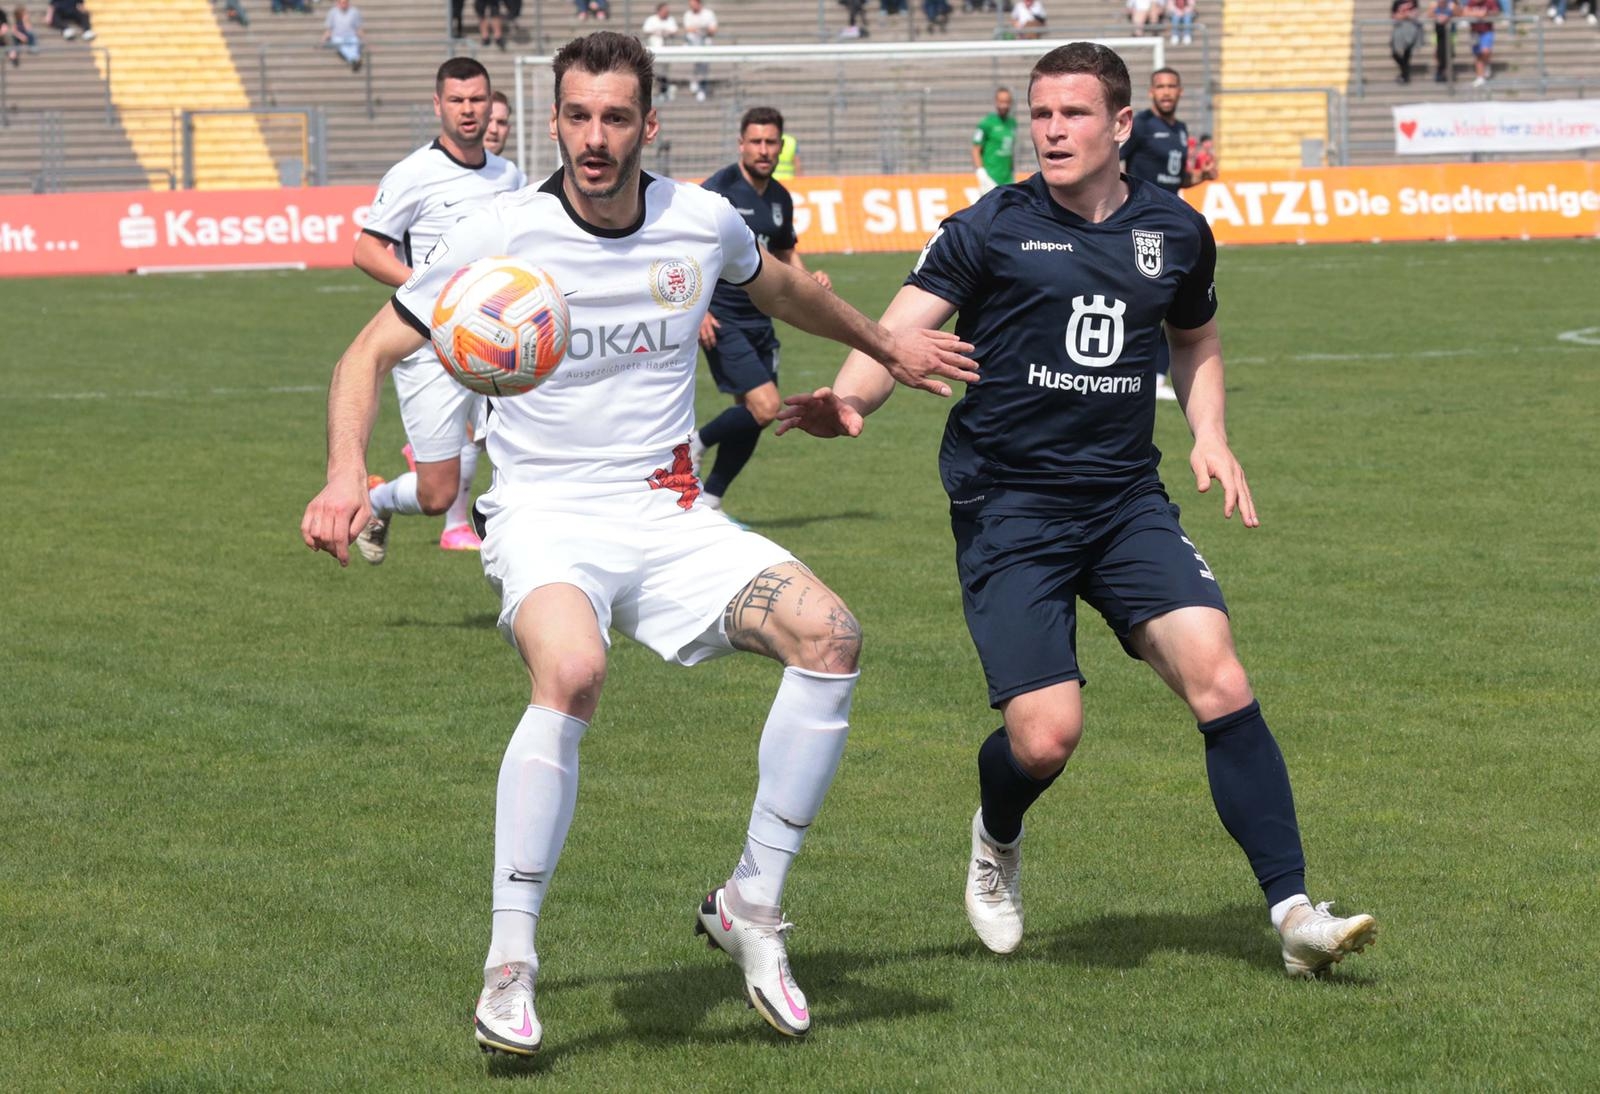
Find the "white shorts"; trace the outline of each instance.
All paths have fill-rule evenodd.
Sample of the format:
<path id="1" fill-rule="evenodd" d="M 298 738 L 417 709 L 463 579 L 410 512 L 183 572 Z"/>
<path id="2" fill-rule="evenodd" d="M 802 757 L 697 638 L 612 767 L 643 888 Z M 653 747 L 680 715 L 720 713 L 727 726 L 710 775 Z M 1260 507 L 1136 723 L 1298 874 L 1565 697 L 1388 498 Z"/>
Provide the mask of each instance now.
<path id="1" fill-rule="evenodd" d="M 496 513 L 488 523 L 481 556 L 486 576 L 503 598 L 497 626 L 514 647 L 513 623 L 522 601 L 539 587 L 557 583 L 573 584 L 588 596 L 607 646 L 611 627 L 655 651 L 665 660 L 688 666 L 733 651 L 722 628 L 724 608 L 739 591 L 767 567 L 798 561 L 786 549 L 751 531 L 740 528 L 720 512 L 698 505 L 686 510 L 678 506 L 679 493 L 650 490 L 594 498 L 517 504 Z"/>
<path id="2" fill-rule="evenodd" d="M 429 345 L 399 363 L 392 372 L 398 397 L 403 425 L 417 462 L 438 462 L 456 458 L 467 439 L 467 425 L 472 424 L 478 437 L 482 436 L 481 422 L 487 398 L 471 391 L 452 380 Z"/>

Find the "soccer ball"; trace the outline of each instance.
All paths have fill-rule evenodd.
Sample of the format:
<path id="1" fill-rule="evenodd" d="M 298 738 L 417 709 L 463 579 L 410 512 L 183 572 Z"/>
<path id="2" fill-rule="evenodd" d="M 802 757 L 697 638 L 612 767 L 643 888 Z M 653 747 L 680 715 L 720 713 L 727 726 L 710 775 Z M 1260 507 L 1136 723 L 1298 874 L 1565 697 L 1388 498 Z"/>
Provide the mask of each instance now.
<path id="1" fill-rule="evenodd" d="M 534 388 L 560 364 L 568 347 L 570 318 L 566 300 L 546 270 L 507 255 L 478 259 L 459 270 L 447 281 L 436 302 L 431 321 L 432 342 L 445 369 L 457 381 L 475 392 L 498 396 L 518 395 Z"/>

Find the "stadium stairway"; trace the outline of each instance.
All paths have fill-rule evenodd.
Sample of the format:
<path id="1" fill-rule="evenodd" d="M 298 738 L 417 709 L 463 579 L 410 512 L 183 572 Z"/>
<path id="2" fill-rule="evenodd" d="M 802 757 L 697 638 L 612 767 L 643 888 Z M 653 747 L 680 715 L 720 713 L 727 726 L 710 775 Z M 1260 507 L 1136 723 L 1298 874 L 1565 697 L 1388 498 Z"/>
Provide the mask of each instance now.
<path id="1" fill-rule="evenodd" d="M 1275 0 L 1229 0 L 1222 8 L 1221 94 L 1217 102 L 1216 136 L 1227 171 L 1288 168 L 1302 165 L 1302 139 L 1327 139 L 1329 114 L 1327 96 L 1321 92 L 1300 93 L 1275 90 L 1295 87 L 1346 89 L 1350 71 L 1355 0 L 1333 0 L 1302 19 L 1286 21 L 1283 6 Z"/>
<path id="2" fill-rule="evenodd" d="M 38 52 L 24 55 L 19 66 L 0 65 L 0 194 L 84 188 L 144 187 L 149 178 L 115 119 L 107 87 L 96 64 L 97 46 L 76 41 L 69 42 L 41 28 Z M 158 185 L 166 187 L 164 175 Z"/>
<path id="3" fill-rule="evenodd" d="M 224 43 L 208 0 L 168 0 L 156 7 L 143 0 L 95 0 L 93 11 L 100 45 L 108 52 L 96 55 L 131 144 L 141 162 L 152 171 L 152 185 L 164 184 L 165 173 L 183 158 L 174 156 L 175 141 L 181 150 L 184 134 L 175 132 L 175 114 L 185 110 L 246 110 L 251 105 Z M 193 128 L 193 186 L 203 189 L 227 189 L 277 185 L 278 172 L 257 119 L 247 114 L 196 116 Z"/>

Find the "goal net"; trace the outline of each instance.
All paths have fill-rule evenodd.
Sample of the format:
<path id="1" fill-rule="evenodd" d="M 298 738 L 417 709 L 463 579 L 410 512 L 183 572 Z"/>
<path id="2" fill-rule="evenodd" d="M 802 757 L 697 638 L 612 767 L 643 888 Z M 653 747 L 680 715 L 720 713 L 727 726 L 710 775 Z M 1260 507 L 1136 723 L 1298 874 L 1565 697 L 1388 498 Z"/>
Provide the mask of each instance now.
<path id="1" fill-rule="evenodd" d="M 655 174 L 701 179 L 733 160 L 740 116 L 753 106 L 775 106 L 785 115 L 785 131 L 797 138 L 806 175 L 920 174 L 971 171 L 971 135 L 978 120 L 991 110 L 996 87 L 1013 88 L 1019 118 L 1026 119 L 1025 93 L 1027 76 L 1037 58 L 1066 40 L 1045 39 L 733 46 L 669 47 L 656 52 L 658 84 L 653 100 L 662 126 L 659 137 L 645 153 L 644 168 Z M 556 147 L 547 137 L 552 90 L 549 55 L 516 57 L 514 157 L 530 178 L 542 177 L 558 165 Z M 1094 39 L 1123 55 L 1137 89 L 1165 60 L 1164 39 L 1159 36 Z M 1032 168 L 1031 147 L 1017 148 L 1019 170 Z"/>

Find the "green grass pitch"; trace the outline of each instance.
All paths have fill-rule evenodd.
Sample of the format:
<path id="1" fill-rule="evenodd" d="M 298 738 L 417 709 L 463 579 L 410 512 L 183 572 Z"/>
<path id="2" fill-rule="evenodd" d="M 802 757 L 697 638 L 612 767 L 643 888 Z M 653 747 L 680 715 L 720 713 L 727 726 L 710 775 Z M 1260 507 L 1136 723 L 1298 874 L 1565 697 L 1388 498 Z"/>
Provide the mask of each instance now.
<path id="1" fill-rule="evenodd" d="M 1218 269 L 1232 433 L 1264 520 L 1249 532 L 1194 492 L 1178 410 L 1159 407 L 1165 480 L 1230 599 L 1240 648 L 1294 777 L 1314 896 L 1380 917 L 1379 944 L 1322 983 L 1286 982 L 1249 868 L 1213 816 L 1193 722 L 1092 616 L 1082 629 L 1088 734 L 1068 773 L 1031 813 L 1025 876 L 1029 935 L 1010 959 L 980 950 L 959 902 L 979 740 L 996 724 L 961 618 L 935 455 L 945 404 L 902 390 L 854 442 L 768 436 L 728 500 L 731 512 L 795 550 L 852 604 L 867 636 L 850 749 L 788 889 L 792 957 L 817 1022 L 806 1043 L 782 1043 L 743 1005 L 737 970 L 690 935 L 696 901 L 735 864 L 754 787 L 756 740 L 778 671 L 749 656 L 682 671 L 619 639 L 601 709 L 585 742 L 578 813 L 540 931 L 546 1050 L 530 1069 L 489 1065 L 474 1048 L 468 1018 L 485 946 L 495 771 L 527 695 L 521 667 L 492 627 L 497 604 L 472 557 L 436 550 L 437 520 L 401 521 L 386 566 L 340 568 L 298 542 L 300 512 L 322 483 L 324 390 L 331 362 L 385 296 L 354 271 L 1 282 L 0 442 L 0 1090 L 486 1090 L 498 1079 L 542 1090 L 1575 1089 L 1600 1085 L 1594 932 L 1600 838 L 1597 547 L 1600 543 L 1600 352 L 1592 242 L 1224 250 Z M 909 256 L 814 258 L 850 300 L 876 314 L 898 285 Z M 783 388 L 828 383 L 841 357 L 831 345 L 785 332 Z M 370 455 L 374 471 L 395 474 L 403 441 L 390 389 Z"/>

